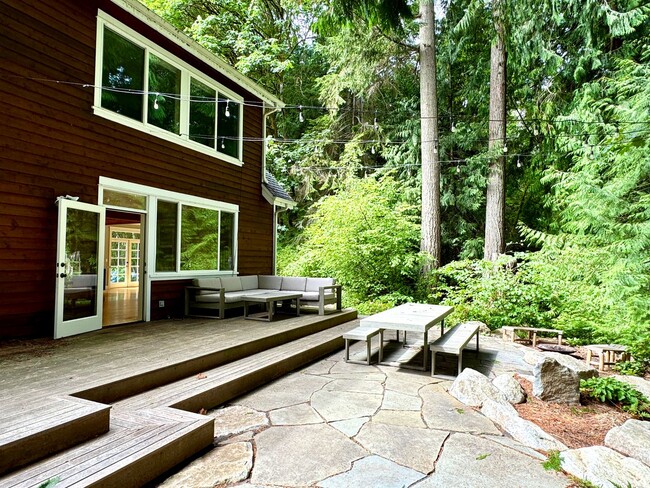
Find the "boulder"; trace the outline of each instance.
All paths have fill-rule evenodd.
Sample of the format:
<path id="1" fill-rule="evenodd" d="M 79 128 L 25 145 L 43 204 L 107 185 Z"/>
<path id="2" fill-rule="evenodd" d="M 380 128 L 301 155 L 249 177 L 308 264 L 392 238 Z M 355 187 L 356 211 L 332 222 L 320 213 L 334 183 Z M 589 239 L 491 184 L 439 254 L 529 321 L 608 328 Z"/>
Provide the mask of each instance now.
<path id="1" fill-rule="evenodd" d="M 605 445 L 627 456 L 635 458 L 650 467 L 650 422 L 629 419 L 622 425 L 611 429 L 607 434 L 605 438 Z"/>
<path id="2" fill-rule="evenodd" d="M 544 401 L 567 404 L 579 404 L 580 393 L 579 390 L 580 379 L 577 373 L 573 370 L 566 367 L 553 358 L 545 357 L 542 361 L 538 362 L 533 368 L 533 394 L 537 397 Z"/>
<path id="3" fill-rule="evenodd" d="M 526 398 L 526 395 L 524 390 L 520 384 L 514 377 L 514 373 L 505 373 L 496 377 L 492 382 L 504 395 L 507 401 L 512 404 L 517 404 L 525 402 Z"/>
<path id="4" fill-rule="evenodd" d="M 479 329 L 479 333 L 483 335 L 490 335 L 492 331 L 490 329 L 486 324 L 480 321 L 468 321 L 467 324 L 476 325 L 478 325 Z"/>
<path id="5" fill-rule="evenodd" d="M 636 487 L 648 486 L 650 478 L 650 468 L 636 459 L 625 456 L 607 447 L 601 446 L 594 446 L 572 450 L 568 450 L 561 453 L 562 467 L 568 473 L 602 488 L 610 488 L 631 486 Z"/>
<path id="6" fill-rule="evenodd" d="M 543 358 L 550 358 L 555 360 L 566 368 L 570 369 L 576 373 L 580 379 L 586 379 L 599 376 L 599 374 L 596 369 L 582 361 L 571 356 L 554 352 L 540 352 L 531 350 L 525 353 L 524 359 L 528 364 L 535 365 L 545 359 Z"/>
<path id="7" fill-rule="evenodd" d="M 533 423 L 521 418 L 515 408 L 508 403 L 494 401 L 488 399 L 483 404 L 480 412 L 493 421 L 516 440 L 528 447 L 534 449 L 547 451 L 552 450 L 564 451 L 569 448 L 562 443 Z"/>
<path id="8" fill-rule="evenodd" d="M 508 401 L 503 393 L 483 374 L 471 368 L 465 368 L 458 376 L 449 389 L 449 393 L 458 400 L 468 406 L 480 407 L 486 399 L 507 403 Z"/>

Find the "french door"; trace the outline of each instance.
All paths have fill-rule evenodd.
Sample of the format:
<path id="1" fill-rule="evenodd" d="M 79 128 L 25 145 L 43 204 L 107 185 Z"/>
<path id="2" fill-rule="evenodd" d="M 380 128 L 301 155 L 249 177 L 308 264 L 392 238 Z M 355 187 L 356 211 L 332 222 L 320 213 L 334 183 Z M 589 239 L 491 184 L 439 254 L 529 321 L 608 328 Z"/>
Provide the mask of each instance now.
<path id="1" fill-rule="evenodd" d="M 54 339 L 96 330 L 102 327 L 104 251 L 105 219 L 105 208 L 96 205 L 61 199 L 58 203 L 58 223 Z"/>

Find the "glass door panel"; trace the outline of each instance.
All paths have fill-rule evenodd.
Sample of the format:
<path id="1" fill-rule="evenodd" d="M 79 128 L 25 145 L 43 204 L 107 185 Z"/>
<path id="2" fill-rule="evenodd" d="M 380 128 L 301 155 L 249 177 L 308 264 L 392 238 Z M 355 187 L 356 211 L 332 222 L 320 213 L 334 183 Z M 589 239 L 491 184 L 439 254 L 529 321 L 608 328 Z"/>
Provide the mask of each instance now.
<path id="1" fill-rule="evenodd" d="M 101 328 L 102 307 L 103 271 L 103 251 L 105 210 L 101 207 L 69 200 L 59 200 L 59 211 L 56 274 L 56 292 L 54 337 L 59 338 Z"/>
<path id="2" fill-rule="evenodd" d="M 129 277 L 128 281 L 130 286 L 134 286 L 139 283 L 140 257 L 140 241 L 129 241 L 130 249 L 129 273 Z"/>
<path id="3" fill-rule="evenodd" d="M 128 251 L 128 240 L 111 240 L 110 244 L 109 277 L 109 287 L 120 287 L 127 286 Z"/>

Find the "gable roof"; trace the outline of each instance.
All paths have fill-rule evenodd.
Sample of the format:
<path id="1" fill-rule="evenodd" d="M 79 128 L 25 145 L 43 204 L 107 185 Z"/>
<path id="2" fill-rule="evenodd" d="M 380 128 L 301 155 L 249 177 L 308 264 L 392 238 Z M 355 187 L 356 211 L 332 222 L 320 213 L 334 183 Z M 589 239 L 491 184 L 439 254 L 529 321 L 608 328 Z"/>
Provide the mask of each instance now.
<path id="1" fill-rule="evenodd" d="M 262 183 L 264 197 L 271 203 L 277 205 L 289 208 L 295 207 L 296 203 L 277 180 L 273 176 L 269 171 L 265 171 L 265 182 Z"/>
<path id="2" fill-rule="evenodd" d="M 225 61 L 199 44 L 184 33 L 178 30 L 155 13 L 136 0 L 110 0 L 115 4 L 141 21 L 145 23 L 170 40 L 229 78 L 263 101 L 268 108 L 278 109 L 284 107 L 285 103 L 261 86 L 241 73 Z"/>

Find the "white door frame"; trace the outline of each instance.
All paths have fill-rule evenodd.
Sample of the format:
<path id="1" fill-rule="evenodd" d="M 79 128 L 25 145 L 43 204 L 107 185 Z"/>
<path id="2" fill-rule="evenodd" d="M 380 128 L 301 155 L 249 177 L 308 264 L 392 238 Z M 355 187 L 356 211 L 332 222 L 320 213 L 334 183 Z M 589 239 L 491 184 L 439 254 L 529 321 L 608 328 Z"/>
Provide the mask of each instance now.
<path id="1" fill-rule="evenodd" d="M 106 209 L 102 206 L 79 202 L 74 200 L 59 199 L 58 206 L 57 250 L 56 275 L 54 339 L 101 329 L 102 325 L 104 276 L 105 223 L 105 215 Z M 68 215 L 68 209 L 73 209 L 99 214 L 97 242 L 97 257 L 95 281 L 95 313 L 88 316 L 64 321 L 64 316 L 66 281 L 69 285 L 72 276 L 68 276 L 70 269 L 66 254 L 66 242 Z M 82 276 L 93 276 L 91 275 L 78 275 Z"/>

